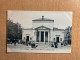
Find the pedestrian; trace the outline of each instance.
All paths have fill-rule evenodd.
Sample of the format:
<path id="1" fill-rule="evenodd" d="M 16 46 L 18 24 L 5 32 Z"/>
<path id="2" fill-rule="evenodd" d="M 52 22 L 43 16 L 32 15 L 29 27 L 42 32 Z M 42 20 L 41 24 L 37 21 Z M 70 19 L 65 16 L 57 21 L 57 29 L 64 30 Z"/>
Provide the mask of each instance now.
<path id="1" fill-rule="evenodd" d="M 58 47 L 57 45 L 58 45 L 56 41 L 55 44 L 55 48 L 59 48 Z"/>
<path id="2" fill-rule="evenodd" d="M 16 41 L 14 41 L 14 46 L 16 46 Z"/>

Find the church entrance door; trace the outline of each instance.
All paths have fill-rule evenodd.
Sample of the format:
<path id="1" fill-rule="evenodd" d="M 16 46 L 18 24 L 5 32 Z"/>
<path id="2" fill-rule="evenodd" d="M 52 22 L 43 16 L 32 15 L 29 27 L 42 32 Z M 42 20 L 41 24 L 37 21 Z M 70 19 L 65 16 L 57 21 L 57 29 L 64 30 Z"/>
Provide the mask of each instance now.
<path id="1" fill-rule="evenodd" d="M 41 42 L 44 42 L 44 32 L 42 30 L 41 35 Z"/>

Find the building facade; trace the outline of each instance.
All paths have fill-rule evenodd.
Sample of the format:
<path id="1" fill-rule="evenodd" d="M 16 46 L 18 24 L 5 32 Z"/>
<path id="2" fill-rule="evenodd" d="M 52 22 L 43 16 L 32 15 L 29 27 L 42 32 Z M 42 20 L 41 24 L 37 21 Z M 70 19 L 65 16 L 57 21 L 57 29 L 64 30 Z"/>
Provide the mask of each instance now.
<path id="1" fill-rule="evenodd" d="M 32 28 L 27 29 L 23 29 L 22 32 L 22 41 L 26 43 L 26 42 L 31 41 L 39 43 L 51 43 L 55 42 L 60 43 L 64 41 L 64 29 L 59 29 L 54 27 L 54 20 L 49 19 L 45 18 L 44 17 L 43 15 L 42 18 L 38 19 L 32 20 Z"/>
<path id="2" fill-rule="evenodd" d="M 64 39 L 69 43 L 67 44 L 71 44 L 72 34 L 72 27 L 69 26 L 65 29 L 64 34 Z"/>

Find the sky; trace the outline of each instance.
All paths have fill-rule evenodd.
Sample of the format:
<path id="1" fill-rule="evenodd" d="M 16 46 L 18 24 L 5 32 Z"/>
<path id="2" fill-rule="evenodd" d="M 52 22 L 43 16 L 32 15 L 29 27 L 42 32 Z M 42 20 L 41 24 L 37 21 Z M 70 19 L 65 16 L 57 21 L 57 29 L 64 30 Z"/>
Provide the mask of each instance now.
<path id="1" fill-rule="evenodd" d="M 18 23 L 16 22 L 20 23 L 23 28 L 32 28 L 32 20 L 42 18 L 43 15 L 45 19 L 46 18 L 54 20 L 54 27 L 62 29 L 64 29 L 69 26 L 72 26 L 72 12 L 70 11 L 17 11 L 11 10 L 13 11 L 8 11 L 7 16 L 8 14 L 7 19 L 8 19 L 12 20 L 14 23 Z"/>

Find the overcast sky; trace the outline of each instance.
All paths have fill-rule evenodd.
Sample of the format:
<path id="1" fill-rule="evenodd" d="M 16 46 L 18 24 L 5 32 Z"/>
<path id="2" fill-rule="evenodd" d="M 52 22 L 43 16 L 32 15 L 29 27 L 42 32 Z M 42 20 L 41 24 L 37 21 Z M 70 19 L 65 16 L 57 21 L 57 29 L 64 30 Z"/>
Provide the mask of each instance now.
<path id="1" fill-rule="evenodd" d="M 32 20 L 40 18 L 42 18 L 43 15 L 45 19 L 46 18 L 54 20 L 54 27 L 55 27 L 59 28 L 64 29 L 68 26 L 72 26 L 72 12 L 68 11 L 65 12 L 61 11 L 8 11 L 8 19 L 12 20 L 14 23 L 18 23 L 16 22 L 20 23 L 23 28 L 31 28 L 32 26 Z"/>

